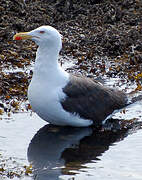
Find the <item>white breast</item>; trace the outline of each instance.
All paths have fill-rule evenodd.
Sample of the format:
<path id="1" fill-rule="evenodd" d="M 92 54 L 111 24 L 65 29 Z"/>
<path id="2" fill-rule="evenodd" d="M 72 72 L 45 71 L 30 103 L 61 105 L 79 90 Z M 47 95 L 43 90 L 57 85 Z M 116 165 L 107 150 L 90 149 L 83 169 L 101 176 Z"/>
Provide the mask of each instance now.
<path id="1" fill-rule="evenodd" d="M 48 122 L 52 124 L 66 126 L 64 125 L 77 126 L 88 126 L 92 124 L 92 121 L 88 120 L 85 120 L 81 118 L 77 115 L 69 113 L 70 112 L 65 111 L 60 103 L 61 99 L 65 99 L 67 95 L 63 92 L 62 88 L 68 83 L 69 79 L 69 75 L 65 73 L 63 79 L 63 71 L 62 73 L 62 77 L 58 72 L 56 77 L 51 76 L 49 77 L 53 77 L 50 80 L 44 76 L 41 77 L 43 78 L 38 78 L 34 75 L 33 77 L 28 90 L 28 98 L 33 110 L 43 119 Z"/>

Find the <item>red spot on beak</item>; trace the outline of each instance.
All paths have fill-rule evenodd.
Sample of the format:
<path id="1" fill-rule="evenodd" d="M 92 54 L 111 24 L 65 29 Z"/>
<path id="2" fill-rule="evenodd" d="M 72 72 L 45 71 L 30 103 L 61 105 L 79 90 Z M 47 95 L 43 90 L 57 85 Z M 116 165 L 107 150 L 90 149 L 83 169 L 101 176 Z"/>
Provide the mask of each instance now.
<path id="1" fill-rule="evenodd" d="M 18 36 L 14 39 L 17 40 L 21 40 L 23 39 L 19 36 Z"/>

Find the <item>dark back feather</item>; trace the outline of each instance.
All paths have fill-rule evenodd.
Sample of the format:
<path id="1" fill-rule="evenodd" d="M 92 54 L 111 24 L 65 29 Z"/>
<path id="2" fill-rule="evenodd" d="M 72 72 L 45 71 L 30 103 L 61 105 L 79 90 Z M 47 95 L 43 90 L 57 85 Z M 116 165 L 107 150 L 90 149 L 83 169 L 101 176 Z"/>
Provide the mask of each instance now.
<path id="1" fill-rule="evenodd" d="M 93 120 L 95 126 L 101 125 L 103 120 L 116 109 L 119 109 L 125 106 L 127 102 L 127 98 L 125 94 L 123 92 L 105 87 L 96 81 L 93 80 L 89 78 L 76 76 L 70 75 L 70 82 L 63 88 L 63 92 L 67 95 L 66 99 L 62 99 L 61 103 L 64 109 L 69 112 L 72 113 L 78 114 L 81 118 Z"/>

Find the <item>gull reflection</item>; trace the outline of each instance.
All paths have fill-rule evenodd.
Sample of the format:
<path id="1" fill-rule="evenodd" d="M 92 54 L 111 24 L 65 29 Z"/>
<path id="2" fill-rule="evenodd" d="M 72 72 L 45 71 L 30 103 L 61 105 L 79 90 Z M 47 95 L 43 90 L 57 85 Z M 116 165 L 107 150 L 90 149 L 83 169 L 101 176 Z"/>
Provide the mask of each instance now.
<path id="1" fill-rule="evenodd" d="M 72 170 L 78 170 L 83 167 L 85 167 L 85 163 L 91 162 L 92 160 L 96 161 L 99 160 L 99 156 L 107 150 L 108 150 L 110 145 L 115 142 L 123 139 L 127 134 L 127 130 L 119 130 L 115 132 L 111 131 L 98 131 L 94 130 L 90 127 L 86 128 L 60 127 L 51 125 L 46 125 L 37 132 L 31 141 L 29 145 L 28 152 L 28 160 L 32 165 L 33 169 L 34 179 L 39 180 L 58 180 L 60 175 L 68 174 L 73 174 Z"/>

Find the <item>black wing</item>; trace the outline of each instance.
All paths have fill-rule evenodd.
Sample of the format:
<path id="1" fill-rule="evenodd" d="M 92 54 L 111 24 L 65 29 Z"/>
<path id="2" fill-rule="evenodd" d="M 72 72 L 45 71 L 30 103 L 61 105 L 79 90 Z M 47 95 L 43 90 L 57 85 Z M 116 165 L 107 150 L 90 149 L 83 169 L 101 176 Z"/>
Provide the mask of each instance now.
<path id="1" fill-rule="evenodd" d="M 67 95 L 66 99 L 62 100 L 61 103 L 64 109 L 69 112 L 78 114 L 81 118 L 93 120 L 94 121 L 94 125 L 101 125 L 103 120 L 116 109 L 119 109 L 125 106 L 127 102 L 127 98 L 125 94 L 122 92 L 105 87 L 99 83 L 89 78 L 75 76 L 71 75 L 70 78 L 70 82 L 63 88 L 63 92 Z"/>

